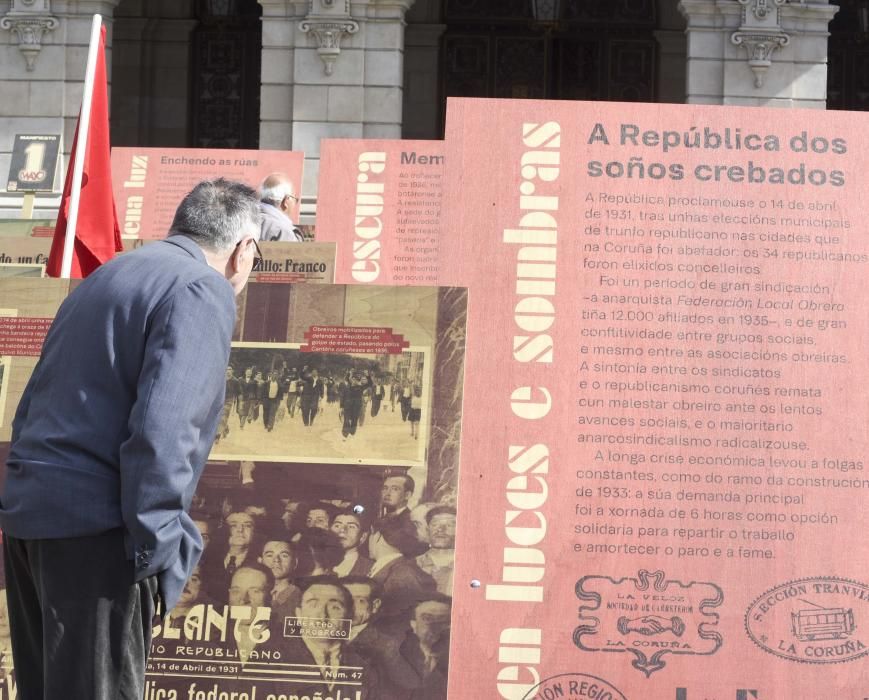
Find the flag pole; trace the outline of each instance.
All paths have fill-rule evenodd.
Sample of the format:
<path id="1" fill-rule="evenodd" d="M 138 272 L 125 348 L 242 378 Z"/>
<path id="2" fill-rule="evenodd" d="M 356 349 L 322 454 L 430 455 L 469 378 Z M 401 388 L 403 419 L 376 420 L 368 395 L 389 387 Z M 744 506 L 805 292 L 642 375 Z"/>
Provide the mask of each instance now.
<path id="1" fill-rule="evenodd" d="M 78 138 L 75 145 L 76 151 L 71 189 L 70 207 L 61 267 L 61 278 L 69 278 L 71 273 L 81 188 L 88 136 L 94 86 L 94 77 L 100 41 L 100 33 L 102 24 L 101 15 L 95 14 L 93 18 L 88 57 L 87 61 L 83 95 L 78 128 Z"/>

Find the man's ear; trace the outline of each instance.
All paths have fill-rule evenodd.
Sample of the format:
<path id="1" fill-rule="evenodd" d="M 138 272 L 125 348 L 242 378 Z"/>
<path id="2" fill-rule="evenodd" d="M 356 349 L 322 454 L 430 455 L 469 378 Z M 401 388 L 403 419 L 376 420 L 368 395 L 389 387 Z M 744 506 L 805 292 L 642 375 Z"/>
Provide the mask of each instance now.
<path id="1" fill-rule="evenodd" d="M 235 270 L 239 270 L 243 268 L 242 263 L 242 256 L 252 256 L 251 267 L 253 264 L 253 259 L 256 255 L 256 247 L 249 241 L 253 241 L 257 240 L 252 236 L 247 237 L 249 238 L 244 239 L 243 243 L 237 247 L 234 252 L 234 256 L 231 261 L 235 267 Z"/>
<path id="2" fill-rule="evenodd" d="M 280 207 L 280 210 L 288 214 L 292 208 L 292 204 L 293 200 L 291 196 L 287 195 L 281 200 Z"/>
<path id="3" fill-rule="evenodd" d="M 242 249 L 246 247 L 246 243 L 242 245 L 238 245 L 233 251 L 228 261 L 228 264 L 232 272 L 234 273 L 241 269 L 240 260 L 240 256 L 243 254 Z"/>

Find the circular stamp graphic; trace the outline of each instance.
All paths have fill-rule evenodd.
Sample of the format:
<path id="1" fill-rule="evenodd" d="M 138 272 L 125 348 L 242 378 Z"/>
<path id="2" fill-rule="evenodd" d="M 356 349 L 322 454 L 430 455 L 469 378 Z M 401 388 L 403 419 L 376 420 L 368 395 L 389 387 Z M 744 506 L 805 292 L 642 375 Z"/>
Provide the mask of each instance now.
<path id="1" fill-rule="evenodd" d="M 745 623 L 747 634 L 759 647 L 773 655 L 789 660 L 804 663 L 825 664 L 849 662 L 869 654 L 869 586 L 855 581 L 834 577 L 817 577 L 789 581 L 766 591 L 753 602 L 746 612 Z"/>
<path id="2" fill-rule="evenodd" d="M 595 676 L 581 673 L 565 673 L 545 679 L 528 691 L 522 700 L 553 700 L 557 698 L 561 700 L 628 700 L 625 696 L 608 682 Z"/>

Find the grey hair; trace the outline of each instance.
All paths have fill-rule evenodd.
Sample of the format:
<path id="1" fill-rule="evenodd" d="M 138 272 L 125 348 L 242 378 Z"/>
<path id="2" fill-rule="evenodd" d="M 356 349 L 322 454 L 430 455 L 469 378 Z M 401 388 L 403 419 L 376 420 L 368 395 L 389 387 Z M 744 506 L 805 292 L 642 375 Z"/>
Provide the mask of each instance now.
<path id="1" fill-rule="evenodd" d="M 177 209 L 171 227 L 170 234 L 182 234 L 192 238 L 201 248 L 223 254 L 232 249 L 246 236 L 258 238 L 260 226 L 259 204 L 254 189 L 242 183 L 221 178 L 199 182 L 184 198 Z"/>
<path id="2" fill-rule="evenodd" d="M 283 201 L 285 197 L 295 198 L 294 186 L 291 181 L 285 176 L 278 174 L 272 174 L 263 180 L 259 188 L 260 200 L 277 206 Z"/>

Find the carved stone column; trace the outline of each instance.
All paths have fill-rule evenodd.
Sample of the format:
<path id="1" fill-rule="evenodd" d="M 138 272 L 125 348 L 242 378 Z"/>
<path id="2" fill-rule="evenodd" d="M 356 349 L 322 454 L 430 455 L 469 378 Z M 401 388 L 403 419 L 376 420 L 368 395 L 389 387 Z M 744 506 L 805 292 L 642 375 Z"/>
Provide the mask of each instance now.
<path id="1" fill-rule="evenodd" d="M 260 147 L 305 151 L 305 179 L 303 185 L 303 215 L 310 215 L 317 184 L 321 138 L 396 138 L 401 137 L 405 14 L 415 0 L 259 0 L 263 10 L 263 40 Z"/>
<path id="2" fill-rule="evenodd" d="M 755 88 L 762 88 L 766 73 L 772 63 L 773 53 L 790 43 L 790 36 L 782 28 L 780 9 L 787 0 L 737 0 L 743 6 L 740 28 L 730 36 L 730 41 L 735 45 L 744 47 L 747 53 L 748 65 L 754 74 Z"/>
<path id="3" fill-rule="evenodd" d="M 824 108 L 826 104 L 826 89 L 828 25 L 838 8 L 825 0 L 680 0 L 679 8 L 687 20 L 688 51 L 687 98 L 688 103 L 757 105 Z"/>
<path id="4" fill-rule="evenodd" d="M 27 71 L 33 71 L 39 54 L 42 48 L 43 35 L 57 28 L 59 20 L 51 14 L 49 0 L 12 0 L 11 7 L 8 13 L 0 19 L 0 28 L 8 30 L 17 36 L 19 50 L 24 58 Z"/>
<path id="5" fill-rule="evenodd" d="M 352 18 L 350 11 L 350 0 L 312 0 L 309 12 L 299 25 L 300 29 L 314 38 L 317 45 L 317 52 L 324 64 L 324 71 L 327 76 L 332 76 L 334 69 L 334 65 L 341 52 L 341 42 L 344 36 L 359 32 L 359 23 Z"/>
<path id="6" fill-rule="evenodd" d="M 63 151 L 68 153 L 80 108 L 90 32 L 93 14 L 101 14 L 108 29 L 107 47 L 111 46 L 113 12 L 120 0 L 8 0 L 0 4 L 0 59 L 0 173 L 7 173 L 15 133 L 58 133 L 63 135 Z M 57 195 L 38 195 L 36 201 L 35 217 L 53 217 L 56 213 Z M 16 207 L 20 207 L 20 195 L 0 191 L 0 216 L 17 216 Z M 62 158 L 61 172 L 55 184 L 58 191 L 62 186 L 62 173 L 66 163 Z M 108 69 L 111 77 L 110 49 L 108 49 Z"/>

